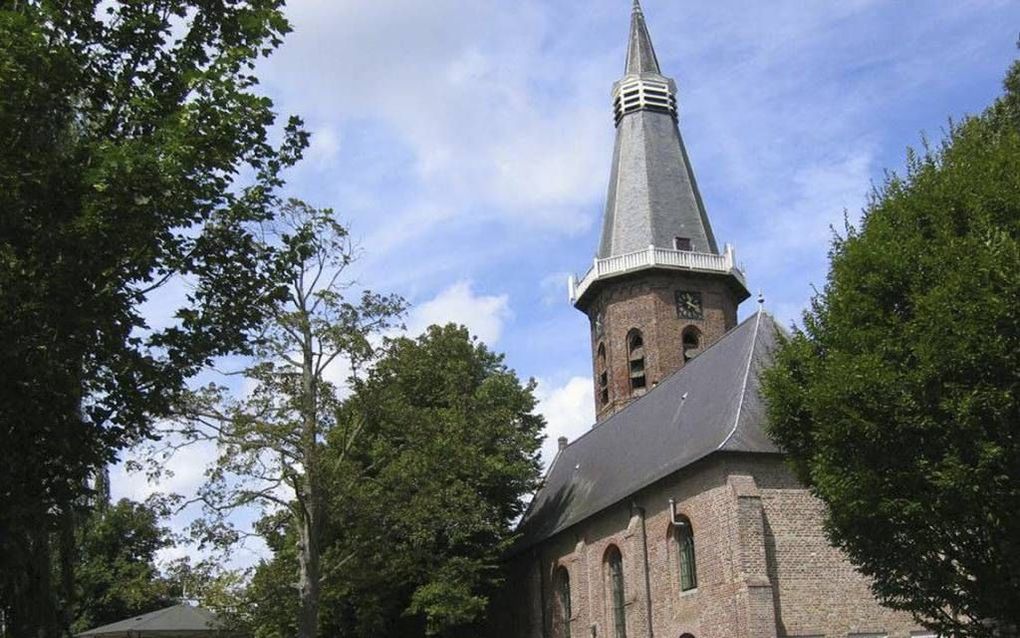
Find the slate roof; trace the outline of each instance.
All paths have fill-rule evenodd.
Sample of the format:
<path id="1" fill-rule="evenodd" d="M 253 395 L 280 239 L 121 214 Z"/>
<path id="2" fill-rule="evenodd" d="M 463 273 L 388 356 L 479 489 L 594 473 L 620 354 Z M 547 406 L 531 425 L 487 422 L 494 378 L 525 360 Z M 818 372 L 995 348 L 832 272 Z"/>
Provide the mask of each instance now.
<path id="1" fill-rule="evenodd" d="M 759 390 L 759 374 L 772 363 L 772 353 L 782 330 L 770 315 L 760 310 L 641 397 L 593 428 L 558 453 L 518 529 L 522 535 L 511 553 L 518 553 L 624 499 L 639 490 L 717 451 L 764 453 L 780 452 L 764 433 L 765 409 Z"/>
<path id="2" fill-rule="evenodd" d="M 179 604 L 76 634 L 80 638 L 101 637 L 105 638 L 158 636 L 163 637 L 183 637 L 211 636 L 216 634 L 218 626 L 216 616 L 209 610 L 184 604 Z"/>
<path id="3" fill-rule="evenodd" d="M 623 115 L 618 125 L 601 240 L 597 255 L 601 259 L 645 249 L 650 245 L 673 250 L 675 237 L 690 238 L 693 251 L 720 254 L 717 246 L 676 120 L 670 113 L 655 110 L 641 109 Z M 633 75 L 673 83 L 660 74 L 659 67 L 640 6 L 636 3 L 631 23 L 625 79 Z"/>

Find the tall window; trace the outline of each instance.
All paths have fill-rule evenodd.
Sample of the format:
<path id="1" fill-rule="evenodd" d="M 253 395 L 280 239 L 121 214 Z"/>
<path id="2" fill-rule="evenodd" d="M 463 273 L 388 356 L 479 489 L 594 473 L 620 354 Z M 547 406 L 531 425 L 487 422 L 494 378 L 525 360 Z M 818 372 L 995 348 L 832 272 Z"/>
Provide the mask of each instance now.
<path id="1" fill-rule="evenodd" d="M 566 568 L 561 566 L 556 571 L 555 585 L 556 587 L 556 602 L 557 608 L 554 617 L 555 626 L 554 629 L 554 636 L 558 638 L 570 638 L 570 620 L 571 616 L 570 587 L 569 573 Z"/>
<path id="2" fill-rule="evenodd" d="M 685 363 L 697 354 L 700 348 L 701 342 L 701 333 L 695 326 L 689 326 L 683 331 L 682 336 L 683 359 Z"/>
<path id="3" fill-rule="evenodd" d="M 616 546 L 611 546 L 606 552 L 605 564 L 609 597 L 609 607 L 612 617 L 613 634 L 614 638 L 626 638 L 624 576 L 623 572 L 622 557 L 619 550 Z"/>
<path id="4" fill-rule="evenodd" d="M 607 405 L 609 396 L 608 387 L 608 373 L 606 359 L 606 353 L 604 344 L 600 342 L 597 352 L 597 370 L 599 390 L 599 396 L 601 405 Z"/>
<path id="5" fill-rule="evenodd" d="M 643 338 L 641 333 L 638 329 L 633 329 L 627 334 L 627 339 L 630 383 L 632 392 L 637 391 L 643 391 L 646 386 L 645 362 Z"/>
<path id="6" fill-rule="evenodd" d="M 693 532 L 691 524 L 688 518 L 680 516 L 674 529 L 674 533 L 677 546 L 679 572 L 681 591 L 687 591 L 697 587 L 697 581 L 695 551 Z"/>

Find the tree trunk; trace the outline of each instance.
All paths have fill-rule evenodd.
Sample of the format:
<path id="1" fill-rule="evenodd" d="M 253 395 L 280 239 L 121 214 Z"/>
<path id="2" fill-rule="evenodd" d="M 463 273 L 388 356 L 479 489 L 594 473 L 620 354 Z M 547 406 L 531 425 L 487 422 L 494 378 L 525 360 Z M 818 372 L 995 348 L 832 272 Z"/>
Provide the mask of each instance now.
<path id="1" fill-rule="evenodd" d="M 76 561 L 76 519 L 73 501 L 69 500 L 62 505 L 59 516 L 59 572 L 60 578 L 59 609 L 63 635 L 71 636 L 71 626 L 73 622 L 75 594 L 74 568 Z"/>
<path id="2" fill-rule="evenodd" d="M 298 521 L 301 543 L 299 555 L 300 571 L 299 585 L 300 607 L 298 623 L 298 638 L 315 638 L 317 634 L 321 580 L 321 552 L 320 543 L 321 513 L 319 508 L 317 490 L 309 490 L 305 497 L 305 517 Z"/>
<path id="3" fill-rule="evenodd" d="M 37 512 L 38 516 L 33 517 L 35 524 L 24 528 L 26 553 L 25 561 L 26 573 L 16 593 L 12 613 L 10 632 L 12 636 L 24 636 L 28 638 L 57 638 L 59 632 L 51 583 L 52 562 L 50 532 L 46 512 Z"/>
<path id="4" fill-rule="evenodd" d="M 302 327 L 303 336 L 302 349 L 303 366 L 302 371 L 302 418 L 301 453 L 304 469 L 304 478 L 300 487 L 302 493 L 300 500 L 301 514 L 298 521 L 301 539 L 300 555 L 300 607 L 298 627 L 298 638 L 313 638 L 317 637 L 321 581 L 321 555 L 322 499 L 318 469 L 318 408 L 313 339 L 310 323 L 306 321 Z"/>

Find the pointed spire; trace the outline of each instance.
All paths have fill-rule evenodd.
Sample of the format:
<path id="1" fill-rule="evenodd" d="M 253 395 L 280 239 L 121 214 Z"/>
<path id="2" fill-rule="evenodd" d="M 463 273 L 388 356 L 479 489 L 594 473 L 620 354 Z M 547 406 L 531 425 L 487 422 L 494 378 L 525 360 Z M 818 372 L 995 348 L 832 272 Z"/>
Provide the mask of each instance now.
<path id="1" fill-rule="evenodd" d="M 646 73 L 662 74 L 654 51 L 639 0 L 634 0 L 631 19 L 630 34 L 625 72 L 628 75 L 638 75 Z"/>
<path id="2" fill-rule="evenodd" d="M 617 135 L 600 246 L 596 258 L 604 259 L 646 249 L 651 245 L 664 250 L 719 254 L 718 249 L 677 124 L 676 83 L 662 74 L 654 53 L 640 4 L 636 0 L 633 6 L 626 73 L 613 87 L 613 104 Z"/>

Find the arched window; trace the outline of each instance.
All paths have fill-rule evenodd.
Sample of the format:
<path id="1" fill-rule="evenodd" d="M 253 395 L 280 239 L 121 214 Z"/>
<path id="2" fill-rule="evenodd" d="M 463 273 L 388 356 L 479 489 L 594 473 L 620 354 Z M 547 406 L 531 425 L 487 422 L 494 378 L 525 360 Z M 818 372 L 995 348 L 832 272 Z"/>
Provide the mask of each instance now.
<path id="1" fill-rule="evenodd" d="M 630 384 L 632 392 L 643 391 L 646 386 L 645 361 L 643 337 L 640 331 L 636 329 L 632 329 L 627 336 L 627 344 L 628 352 Z"/>
<path id="2" fill-rule="evenodd" d="M 683 516 L 679 516 L 673 531 L 677 549 L 680 586 L 682 592 L 697 588 L 697 581 L 695 549 L 693 530 L 689 519 Z"/>
<path id="3" fill-rule="evenodd" d="M 571 634 L 570 629 L 571 608 L 570 593 L 570 582 L 569 573 L 566 568 L 562 566 L 556 569 L 555 579 L 556 601 L 556 608 L 554 616 L 554 630 L 553 635 L 557 638 L 570 638 Z"/>
<path id="4" fill-rule="evenodd" d="M 608 384 L 608 373 L 606 359 L 606 352 L 604 343 L 600 343 L 597 352 L 597 370 L 598 380 L 600 405 L 607 405 L 609 397 Z"/>
<path id="5" fill-rule="evenodd" d="M 700 351 L 701 343 L 701 332 L 694 326 L 689 326 L 682 332 L 682 338 L 683 358 L 684 362 L 688 361 L 696 355 Z"/>
<path id="6" fill-rule="evenodd" d="M 614 638 L 626 638 L 624 576 L 621 552 L 616 546 L 610 546 L 605 555 L 605 567 L 608 595 L 609 595 L 608 606 L 610 612 Z"/>

